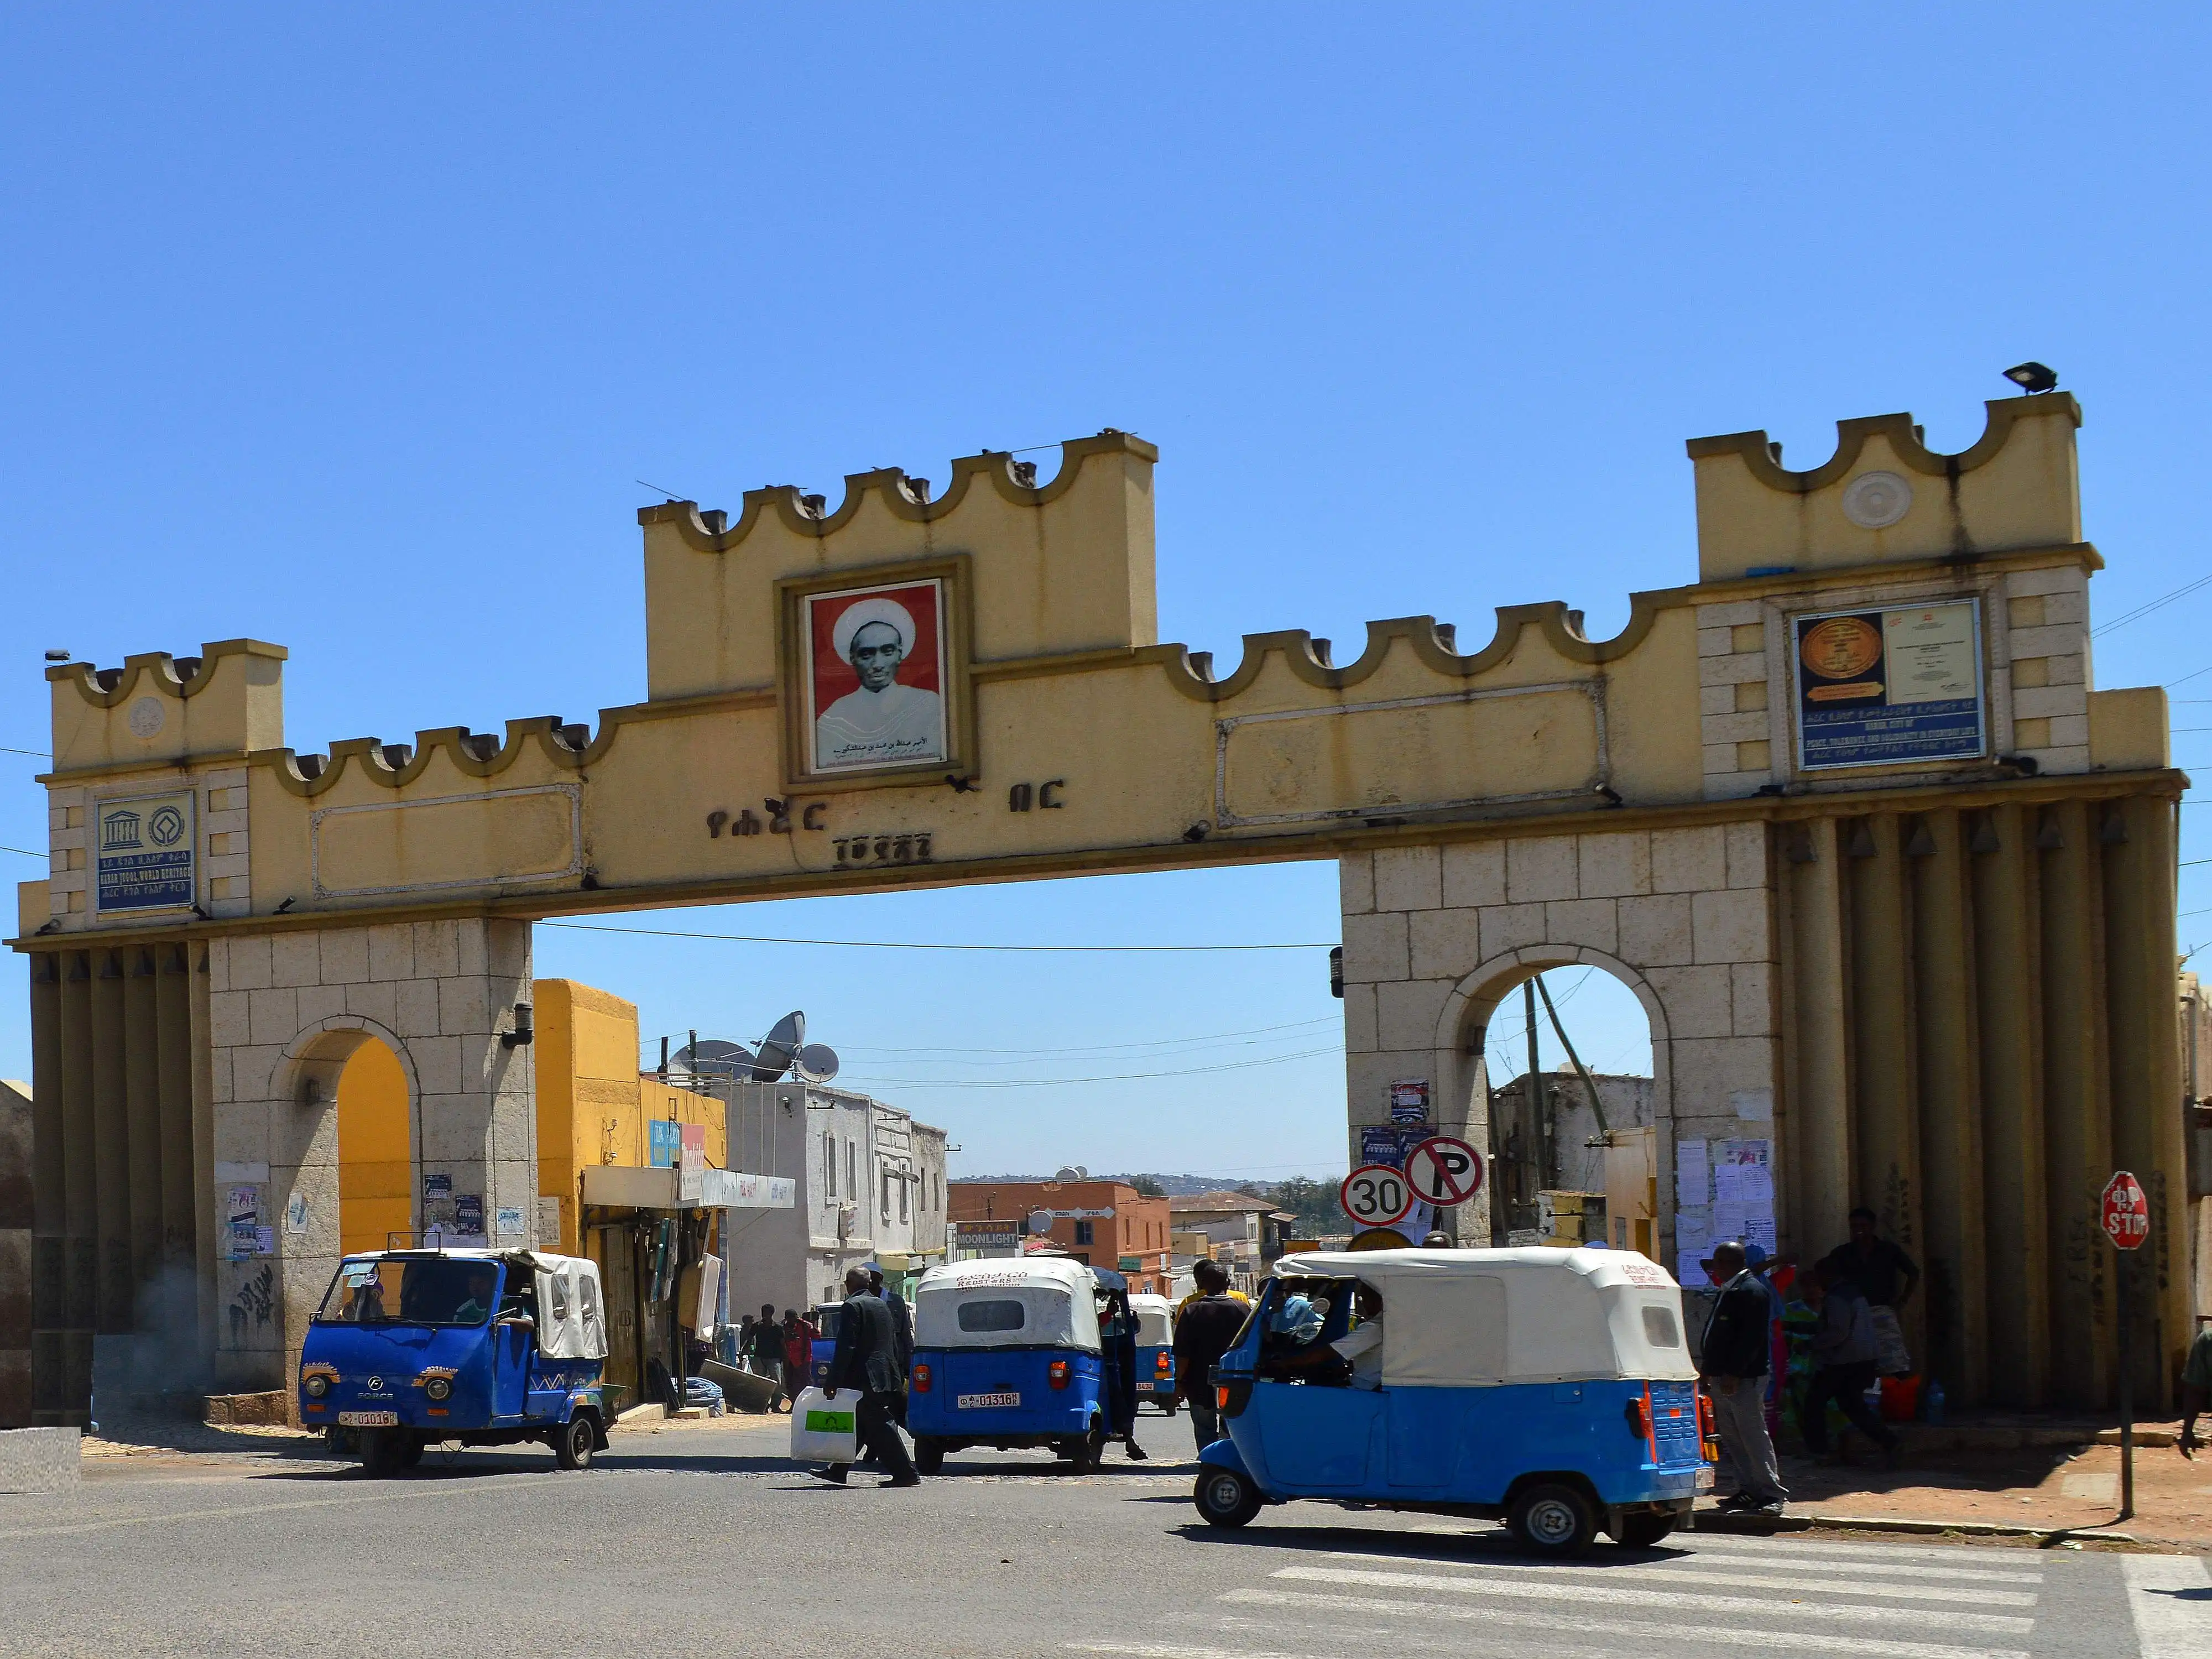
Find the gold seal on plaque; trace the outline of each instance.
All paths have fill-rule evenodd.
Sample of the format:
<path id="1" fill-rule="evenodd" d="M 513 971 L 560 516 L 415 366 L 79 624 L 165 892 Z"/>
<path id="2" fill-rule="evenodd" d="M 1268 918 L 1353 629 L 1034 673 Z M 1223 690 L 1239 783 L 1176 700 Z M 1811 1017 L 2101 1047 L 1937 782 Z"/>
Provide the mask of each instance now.
<path id="1" fill-rule="evenodd" d="M 1800 642 L 1801 659 L 1814 673 L 1829 681 L 1851 679 L 1868 672 L 1881 658 L 1882 645 L 1881 635 L 1875 627 L 1861 618 L 1845 617 L 1824 619 L 1805 633 Z"/>

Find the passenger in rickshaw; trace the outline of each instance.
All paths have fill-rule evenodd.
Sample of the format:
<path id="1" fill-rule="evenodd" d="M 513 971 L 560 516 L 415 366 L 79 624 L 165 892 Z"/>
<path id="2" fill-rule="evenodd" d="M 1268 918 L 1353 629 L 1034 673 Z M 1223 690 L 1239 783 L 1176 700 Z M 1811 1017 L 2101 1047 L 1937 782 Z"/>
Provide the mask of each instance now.
<path id="1" fill-rule="evenodd" d="M 1376 1389 L 1381 1389 L 1383 1348 L 1382 1301 L 1378 1292 L 1364 1282 L 1357 1284 L 1353 1301 L 1354 1325 L 1350 1331 L 1330 1345 L 1336 1356 L 1350 1364 L 1349 1383 L 1355 1388 Z"/>

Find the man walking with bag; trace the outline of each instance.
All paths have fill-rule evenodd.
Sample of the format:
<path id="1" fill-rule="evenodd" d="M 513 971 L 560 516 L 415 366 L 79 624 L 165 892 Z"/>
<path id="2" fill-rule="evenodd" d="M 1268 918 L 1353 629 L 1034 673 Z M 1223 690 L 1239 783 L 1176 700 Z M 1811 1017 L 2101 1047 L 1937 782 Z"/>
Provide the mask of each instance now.
<path id="1" fill-rule="evenodd" d="M 1724 1509 L 1780 1516 L 1787 1499 L 1765 1414 L 1765 1381 L 1770 1369 L 1769 1323 L 1771 1304 L 1766 1288 L 1747 1267 L 1745 1249 L 1738 1243 L 1720 1243 L 1702 1265 L 1722 1287 L 1719 1301 L 1705 1337 L 1699 1368 L 1711 1395 L 1718 1433 L 1736 1474 L 1740 1491 L 1721 1505 Z"/>
<path id="2" fill-rule="evenodd" d="M 894 1421 L 903 1383 L 896 1333 L 890 1307 L 870 1290 L 867 1269 L 856 1266 L 848 1270 L 835 1349 L 830 1368 L 829 1387 L 834 1393 L 853 1389 L 860 1394 L 854 1428 L 861 1445 L 892 1478 L 882 1484 L 896 1487 L 915 1487 L 921 1483 Z M 823 1472 L 823 1479 L 845 1485 L 849 1465 L 836 1464 Z"/>

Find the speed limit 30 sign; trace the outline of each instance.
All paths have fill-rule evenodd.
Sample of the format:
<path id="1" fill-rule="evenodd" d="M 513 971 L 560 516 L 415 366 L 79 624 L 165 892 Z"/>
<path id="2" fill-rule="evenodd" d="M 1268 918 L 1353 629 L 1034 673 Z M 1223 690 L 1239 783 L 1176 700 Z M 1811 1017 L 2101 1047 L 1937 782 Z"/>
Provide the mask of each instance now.
<path id="1" fill-rule="evenodd" d="M 1406 1178 L 1418 1197 L 1436 1206 L 1448 1206 L 1466 1202 L 1474 1196 L 1482 1183 L 1484 1167 L 1480 1153 L 1468 1143 L 1457 1138 L 1437 1135 L 1418 1143 L 1407 1156 Z"/>
<path id="2" fill-rule="evenodd" d="M 1353 1170 L 1340 1186 L 1340 1204 L 1345 1213 L 1361 1227 L 1385 1227 L 1402 1218 L 1413 1206 L 1415 1196 L 1401 1170 L 1382 1164 L 1368 1164 Z"/>

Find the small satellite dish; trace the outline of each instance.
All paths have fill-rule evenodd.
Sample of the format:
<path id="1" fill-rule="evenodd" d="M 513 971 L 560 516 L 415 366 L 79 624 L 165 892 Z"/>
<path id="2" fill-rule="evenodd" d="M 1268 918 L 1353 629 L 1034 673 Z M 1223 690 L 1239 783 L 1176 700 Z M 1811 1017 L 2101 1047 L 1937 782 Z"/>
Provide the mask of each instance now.
<path id="1" fill-rule="evenodd" d="M 1041 1209 L 1032 1212 L 1026 1219 L 1027 1231 L 1033 1235 L 1049 1234 L 1053 1218 L 1049 1212 Z"/>
<path id="2" fill-rule="evenodd" d="M 755 1062 L 754 1054 L 742 1044 L 717 1039 L 699 1039 L 695 1045 L 688 1045 L 672 1056 L 672 1062 L 692 1075 L 735 1077 L 750 1071 Z"/>
<path id="3" fill-rule="evenodd" d="M 802 1080 L 811 1083 L 826 1084 L 835 1079 L 840 1070 L 840 1060 L 836 1051 L 826 1044 L 813 1043 L 806 1045 L 799 1051 L 794 1062 L 797 1073 Z"/>
<path id="4" fill-rule="evenodd" d="M 1063 1182 L 1088 1180 L 1087 1170 L 1084 1166 L 1070 1165 L 1060 1168 L 1055 1173 L 1054 1180 Z"/>
<path id="5" fill-rule="evenodd" d="M 767 1037 L 762 1042 L 751 1064 L 750 1079 L 757 1083 L 771 1083 L 777 1081 L 789 1070 L 804 1043 L 805 1021 L 803 1012 L 795 1011 L 778 1021 Z"/>

